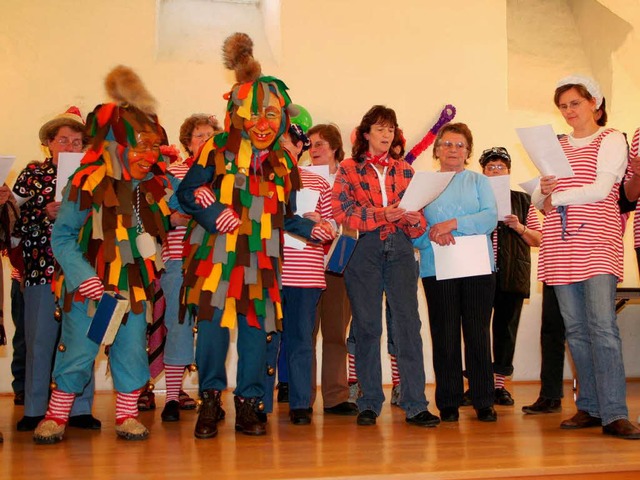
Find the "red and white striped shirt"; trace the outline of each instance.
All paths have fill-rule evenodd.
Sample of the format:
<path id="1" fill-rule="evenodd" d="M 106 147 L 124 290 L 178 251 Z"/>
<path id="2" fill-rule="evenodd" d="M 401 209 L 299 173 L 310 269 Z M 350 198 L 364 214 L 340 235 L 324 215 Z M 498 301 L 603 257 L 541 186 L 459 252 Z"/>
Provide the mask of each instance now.
<path id="1" fill-rule="evenodd" d="M 171 260 L 182 260 L 183 247 L 184 245 L 183 241 L 186 230 L 186 227 L 182 226 L 176 226 L 175 228 L 170 230 L 168 233 L 166 241 L 163 245 L 162 254 L 162 258 L 164 262 Z M 183 162 L 175 162 L 170 165 L 167 170 L 179 180 L 183 179 L 193 162 L 192 157 Z"/>
<path id="2" fill-rule="evenodd" d="M 324 249 L 322 244 L 307 242 L 306 246 L 301 250 L 285 245 L 284 250 L 282 281 L 283 286 L 306 288 L 326 288 L 324 262 Z M 331 206 L 331 187 L 327 181 L 319 175 L 304 169 L 299 169 L 303 187 L 320 192 L 320 197 L 315 211 L 321 215 L 322 219 L 328 221 L 332 219 Z"/>
<path id="3" fill-rule="evenodd" d="M 563 240 L 561 215 L 555 209 L 545 217 L 543 224 L 543 232 L 539 258 L 538 279 L 550 285 L 564 285 L 579 282 L 600 274 L 613 274 L 621 281 L 623 277 L 623 244 L 618 200 L 619 194 L 619 183 L 615 183 L 607 197 L 602 201 L 579 205 L 566 206 L 566 227 Z M 605 137 L 616 130 L 605 129 L 587 145 L 580 147 L 571 146 L 568 135 L 561 137 L 560 142 L 574 172 L 574 177 L 560 178 L 554 192 L 593 184 L 596 178 L 598 163 L 598 152 Z"/>
<path id="4" fill-rule="evenodd" d="M 640 248 L 640 202 L 638 202 L 638 205 L 635 211 L 633 226 L 634 240 L 634 248 Z M 640 128 L 637 128 L 633 136 L 629 154 L 629 159 L 637 157 L 640 152 Z M 631 171 L 628 171 L 625 181 L 629 179 L 633 174 Z"/>

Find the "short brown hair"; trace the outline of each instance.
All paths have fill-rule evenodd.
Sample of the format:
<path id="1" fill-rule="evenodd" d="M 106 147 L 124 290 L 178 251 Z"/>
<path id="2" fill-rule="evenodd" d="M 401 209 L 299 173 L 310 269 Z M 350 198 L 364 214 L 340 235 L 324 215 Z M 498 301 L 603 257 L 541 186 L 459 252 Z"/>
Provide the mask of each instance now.
<path id="1" fill-rule="evenodd" d="M 309 129 L 307 133 L 308 138 L 317 133 L 323 140 L 327 141 L 331 149 L 335 151 L 334 157 L 337 162 L 341 162 L 344 158 L 345 153 L 344 153 L 341 133 L 338 127 L 334 124 L 318 124 Z"/>
<path id="2" fill-rule="evenodd" d="M 392 145 L 399 141 L 400 134 L 396 114 L 393 109 L 380 105 L 373 105 L 363 117 L 360 124 L 356 129 L 356 138 L 352 150 L 352 156 L 354 160 L 361 160 L 365 155 L 368 149 L 368 141 L 364 136 L 365 133 L 370 133 L 372 126 L 377 123 L 393 126 L 395 129 Z M 400 158 L 400 155 L 394 152 L 390 148 L 389 157 L 396 159 Z"/>
<path id="3" fill-rule="evenodd" d="M 554 94 L 554 102 L 557 108 L 559 105 L 559 99 L 562 94 L 572 89 L 575 89 L 579 95 L 589 101 L 590 101 L 594 98 L 583 84 L 568 84 L 557 88 Z M 596 122 L 598 126 L 605 126 L 607 122 L 608 118 L 606 110 L 606 99 L 603 97 L 601 105 L 594 114 Z"/>
<path id="4" fill-rule="evenodd" d="M 195 153 L 190 151 L 189 146 L 191 142 L 193 132 L 195 128 L 201 125 L 207 125 L 212 126 L 215 135 L 223 130 L 215 117 L 207 114 L 193 114 L 186 119 L 184 121 L 180 128 L 179 139 L 180 142 L 189 155 L 193 155 Z"/>
<path id="5" fill-rule="evenodd" d="M 440 143 L 441 139 L 445 133 L 449 132 L 459 134 L 464 136 L 467 143 L 467 150 L 468 154 L 467 159 L 471 156 L 473 149 L 473 137 L 471 132 L 468 126 L 464 123 L 449 123 L 440 128 L 436 137 L 432 154 L 434 159 L 437 159 L 436 150 Z M 465 159 L 465 164 L 467 163 Z"/>

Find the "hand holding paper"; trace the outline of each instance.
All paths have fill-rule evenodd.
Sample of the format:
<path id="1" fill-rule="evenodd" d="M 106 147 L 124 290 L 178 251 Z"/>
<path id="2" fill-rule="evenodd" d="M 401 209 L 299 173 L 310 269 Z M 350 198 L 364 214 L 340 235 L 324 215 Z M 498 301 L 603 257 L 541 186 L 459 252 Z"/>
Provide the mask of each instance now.
<path id="1" fill-rule="evenodd" d="M 541 126 L 522 128 L 517 128 L 516 131 L 531 160 L 544 176 L 553 175 L 560 178 L 575 176 L 570 164 L 564 153 L 556 135 L 550 125 L 543 125 Z"/>
<path id="2" fill-rule="evenodd" d="M 455 174 L 455 172 L 437 172 L 421 171 L 415 173 L 410 182 L 399 205 L 400 208 L 409 211 L 419 211 L 438 197 L 445 189 Z"/>

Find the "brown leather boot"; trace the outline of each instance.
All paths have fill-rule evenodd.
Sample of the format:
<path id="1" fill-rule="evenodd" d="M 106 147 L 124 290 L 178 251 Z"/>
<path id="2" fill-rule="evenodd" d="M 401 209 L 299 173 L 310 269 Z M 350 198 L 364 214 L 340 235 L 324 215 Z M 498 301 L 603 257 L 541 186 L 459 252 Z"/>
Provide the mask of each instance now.
<path id="1" fill-rule="evenodd" d="M 217 427 L 217 423 L 220 418 L 221 402 L 221 392 L 216 390 L 204 390 L 201 395 L 202 404 L 200 406 L 199 412 L 194 434 L 196 438 L 204 439 L 216 436 L 218 432 Z"/>
<path id="2" fill-rule="evenodd" d="M 257 398 L 244 398 L 236 396 L 234 398 L 236 413 L 236 419 L 235 430 L 248 435 L 253 435 L 257 436 L 266 434 L 266 425 L 259 418 L 258 412 L 262 404 Z"/>

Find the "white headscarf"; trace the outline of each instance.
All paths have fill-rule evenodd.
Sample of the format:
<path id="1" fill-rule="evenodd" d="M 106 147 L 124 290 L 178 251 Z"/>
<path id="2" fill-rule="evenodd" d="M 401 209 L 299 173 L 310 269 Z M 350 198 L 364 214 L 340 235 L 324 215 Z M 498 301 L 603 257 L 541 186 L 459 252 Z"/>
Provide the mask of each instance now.
<path id="1" fill-rule="evenodd" d="M 594 99 L 596 100 L 596 108 L 599 109 L 602 104 L 603 96 L 599 85 L 593 78 L 582 75 L 570 75 L 560 80 L 556 86 L 556 89 L 566 85 L 583 85 Z"/>

